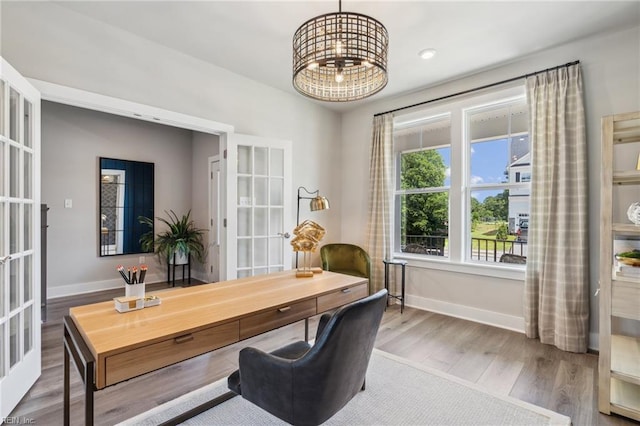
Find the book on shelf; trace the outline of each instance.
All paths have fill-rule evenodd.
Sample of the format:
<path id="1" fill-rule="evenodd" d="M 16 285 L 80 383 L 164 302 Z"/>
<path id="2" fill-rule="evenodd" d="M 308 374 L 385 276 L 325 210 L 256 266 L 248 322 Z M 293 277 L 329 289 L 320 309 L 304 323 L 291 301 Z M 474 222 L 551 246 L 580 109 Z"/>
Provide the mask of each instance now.
<path id="1" fill-rule="evenodd" d="M 629 265 L 618 264 L 618 265 L 615 270 L 615 272 L 616 276 L 623 277 L 640 278 L 640 267 L 629 266 Z"/>

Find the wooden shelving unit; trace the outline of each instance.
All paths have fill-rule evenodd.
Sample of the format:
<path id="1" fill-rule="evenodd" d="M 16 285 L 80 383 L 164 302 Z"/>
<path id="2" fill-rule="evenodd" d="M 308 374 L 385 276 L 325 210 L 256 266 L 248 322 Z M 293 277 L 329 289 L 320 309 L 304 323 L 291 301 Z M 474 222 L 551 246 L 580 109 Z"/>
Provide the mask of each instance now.
<path id="1" fill-rule="evenodd" d="M 600 271 L 600 332 L 599 385 L 599 410 L 606 414 L 615 413 L 640 421 L 640 276 L 622 276 L 616 272 L 617 264 L 613 247 L 616 241 L 629 241 L 640 244 L 640 227 L 627 221 L 625 212 L 615 211 L 617 207 L 640 200 L 640 171 L 636 169 L 636 159 L 640 152 L 640 112 L 629 113 L 602 117 L 602 140 L 600 240 L 601 248 Z M 619 192 L 614 189 L 619 185 L 631 185 L 631 191 Z M 626 321 L 625 326 L 620 326 L 619 321 Z M 635 160 L 630 154 L 635 152 Z M 618 152 L 621 148 L 627 151 Z"/>

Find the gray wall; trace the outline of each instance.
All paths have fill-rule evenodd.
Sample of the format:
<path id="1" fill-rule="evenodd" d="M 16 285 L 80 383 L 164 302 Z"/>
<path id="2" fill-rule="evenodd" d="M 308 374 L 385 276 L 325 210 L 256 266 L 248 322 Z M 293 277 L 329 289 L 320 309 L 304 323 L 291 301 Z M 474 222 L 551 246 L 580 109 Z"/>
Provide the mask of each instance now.
<path id="1" fill-rule="evenodd" d="M 50 297 L 91 291 L 123 284 L 115 272 L 118 264 L 133 266 L 138 264 L 139 255 L 126 255 L 106 257 L 98 257 L 98 157 L 107 157 L 155 163 L 155 216 L 164 216 L 164 210 L 172 209 L 179 214 L 186 212 L 192 206 L 192 131 L 97 112 L 50 102 L 42 102 L 42 115 L 41 200 L 50 207 L 48 215 L 48 292 Z M 166 270 L 158 265 L 154 257 L 147 255 L 145 260 L 150 266 L 148 282 L 165 278 Z M 64 208 L 64 199 L 72 199 L 72 209 Z"/>
<path id="2" fill-rule="evenodd" d="M 342 214 L 341 233 L 343 241 L 364 245 L 366 241 L 366 228 L 360 225 L 367 222 L 368 198 L 364 184 L 368 178 L 369 149 L 373 114 L 439 97 L 580 59 L 582 65 L 587 125 L 588 152 L 590 236 L 590 295 L 598 288 L 600 157 L 600 118 L 605 115 L 640 110 L 640 28 L 636 27 L 572 43 L 529 56 L 519 61 L 468 77 L 392 99 L 372 103 L 343 115 L 342 140 L 350 143 L 342 145 L 342 156 L 346 161 L 343 174 L 342 209 L 350 214 Z M 407 281 L 408 303 L 460 316 L 509 327 L 522 322 L 523 278 L 497 278 L 489 271 L 483 277 L 468 270 L 456 272 L 441 270 L 434 264 L 412 261 L 407 269 Z M 598 298 L 591 295 L 590 347 L 598 348 Z"/>

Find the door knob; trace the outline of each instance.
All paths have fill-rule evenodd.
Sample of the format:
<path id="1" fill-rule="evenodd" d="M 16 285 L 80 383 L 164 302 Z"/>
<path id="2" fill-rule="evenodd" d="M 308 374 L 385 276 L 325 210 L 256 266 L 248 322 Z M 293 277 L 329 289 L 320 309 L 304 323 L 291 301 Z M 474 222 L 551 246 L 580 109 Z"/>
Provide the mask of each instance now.
<path id="1" fill-rule="evenodd" d="M 283 233 L 279 233 L 276 235 L 279 235 L 286 239 L 290 238 L 290 234 L 287 232 Z"/>

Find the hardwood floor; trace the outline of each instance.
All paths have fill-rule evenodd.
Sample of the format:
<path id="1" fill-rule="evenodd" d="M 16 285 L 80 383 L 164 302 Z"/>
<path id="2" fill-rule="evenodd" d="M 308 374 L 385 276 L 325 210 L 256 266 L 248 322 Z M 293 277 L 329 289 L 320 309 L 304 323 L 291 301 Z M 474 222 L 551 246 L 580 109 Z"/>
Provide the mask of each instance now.
<path id="1" fill-rule="evenodd" d="M 576 354 L 564 352 L 514 332 L 429 312 L 408 308 L 401 315 L 397 305 L 387 309 L 375 343 L 377 348 L 479 384 L 499 392 L 570 416 L 574 425 L 637 425 L 640 423 L 621 417 L 600 414 L 597 409 L 597 356 L 592 354 Z M 304 336 L 304 324 L 300 322 L 283 328 L 227 347 L 105 389 L 95 394 L 95 417 L 97 425 L 112 425 L 226 376 L 236 369 L 238 351 L 244 346 L 253 346 L 269 351 Z M 62 319 L 70 307 L 107 300 L 120 295 L 121 291 L 115 290 L 51 300 L 48 309 L 48 321 L 42 325 L 42 375 L 11 415 L 33 420 L 38 425 L 62 425 L 63 362 Z M 72 425 L 83 424 L 83 395 L 80 377 L 72 366 Z M 151 284 L 148 290 L 166 289 L 166 284 Z M 313 337 L 318 317 L 312 319 L 310 329 Z"/>

